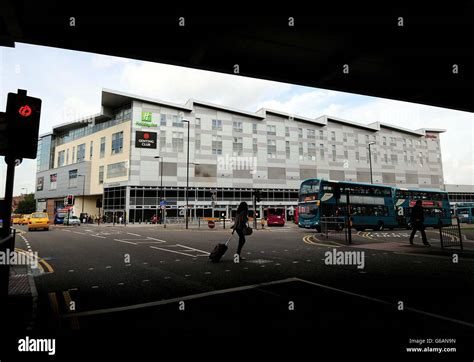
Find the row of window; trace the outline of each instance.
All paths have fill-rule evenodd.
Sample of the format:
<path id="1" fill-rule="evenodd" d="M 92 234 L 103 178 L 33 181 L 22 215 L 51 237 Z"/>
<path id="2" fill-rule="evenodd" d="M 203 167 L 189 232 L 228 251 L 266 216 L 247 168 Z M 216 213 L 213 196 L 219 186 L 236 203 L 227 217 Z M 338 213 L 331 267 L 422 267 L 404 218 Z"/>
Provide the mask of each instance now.
<path id="1" fill-rule="evenodd" d="M 86 143 L 84 143 L 77 146 L 78 147 L 73 146 L 72 151 L 72 158 L 70 163 L 69 160 L 69 149 L 63 150 L 58 153 L 57 167 L 61 167 L 68 164 L 72 163 L 81 162 L 86 159 Z M 111 155 L 122 153 L 123 149 L 123 131 L 112 134 L 111 145 Z M 100 158 L 105 157 L 106 147 L 106 136 L 100 138 Z M 93 157 L 93 150 L 94 146 L 93 141 L 90 141 L 89 146 L 89 159 L 91 160 Z"/>

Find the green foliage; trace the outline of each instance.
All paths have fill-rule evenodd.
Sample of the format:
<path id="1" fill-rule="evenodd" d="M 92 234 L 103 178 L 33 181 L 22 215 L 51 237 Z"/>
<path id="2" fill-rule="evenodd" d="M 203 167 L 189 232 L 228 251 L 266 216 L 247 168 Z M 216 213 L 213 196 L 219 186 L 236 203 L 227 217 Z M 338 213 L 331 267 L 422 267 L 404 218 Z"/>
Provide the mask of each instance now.
<path id="1" fill-rule="evenodd" d="M 36 211 L 36 201 L 34 197 L 34 196 L 33 192 L 32 194 L 27 194 L 24 199 L 18 203 L 18 206 L 14 213 L 19 214 L 30 214 Z"/>

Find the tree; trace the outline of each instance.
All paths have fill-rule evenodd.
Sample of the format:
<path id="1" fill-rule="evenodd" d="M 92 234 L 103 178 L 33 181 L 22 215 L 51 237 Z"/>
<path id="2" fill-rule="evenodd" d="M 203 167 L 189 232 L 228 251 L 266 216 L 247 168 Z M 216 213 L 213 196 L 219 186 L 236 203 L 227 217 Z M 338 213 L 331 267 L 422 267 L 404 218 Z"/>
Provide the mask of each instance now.
<path id="1" fill-rule="evenodd" d="M 30 214 L 36 211 L 36 201 L 32 192 L 31 194 L 29 194 L 25 195 L 24 199 L 18 203 L 18 207 L 17 208 L 14 212 L 16 214 Z"/>

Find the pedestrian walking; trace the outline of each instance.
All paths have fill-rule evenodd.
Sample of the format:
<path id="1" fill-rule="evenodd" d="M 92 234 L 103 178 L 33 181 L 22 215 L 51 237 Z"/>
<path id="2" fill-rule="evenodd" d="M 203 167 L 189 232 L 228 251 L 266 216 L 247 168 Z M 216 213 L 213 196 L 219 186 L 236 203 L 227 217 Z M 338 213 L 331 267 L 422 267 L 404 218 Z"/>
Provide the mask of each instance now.
<path id="1" fill-rule="evenodd" d="M 431 246 L 430 245 L 427 240 L 426 234 L 424 230 L 424 211 L 422 205 L 422 200 L 417 200 L 415 205 L 412 209 L 410 219 L 412 226 L 412 230 L 409 241 L 412 246 L 413 244 L 413 240 L 415 235 L 418 230 L 421 232 L 423 244 L 427 246 Z"/>
<path id="2" fill-rule="evenodd" d="M 236 231 L 239 236 L 239 242 L 237 250 L 237 255 L 239 256 L 239 260 L 245 260 L 241 256 L 241 252 L 244 245 L 246 241 L 245 236 L 245 230 L 248 226 L 247 227 L 248 219 L 248 204 L 245 202 L 241 202 L 237 210 L 234 224 L 231 229 L 233 229 L 232 234 Z"/>

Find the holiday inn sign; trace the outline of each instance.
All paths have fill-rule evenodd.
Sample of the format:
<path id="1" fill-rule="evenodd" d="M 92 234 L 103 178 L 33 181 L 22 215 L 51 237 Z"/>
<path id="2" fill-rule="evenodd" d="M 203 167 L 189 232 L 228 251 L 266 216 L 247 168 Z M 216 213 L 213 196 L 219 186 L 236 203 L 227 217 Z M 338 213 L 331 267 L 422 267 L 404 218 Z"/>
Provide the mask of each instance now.
<path id="1" fill-rule="evenodd" d="M 142 112 L 142 114 L 141 121 L 134 123 L 137 125 L 135 126 L 150 127 L 158 127 L 158 124 L 152 122 L 152 112 Z"/>

